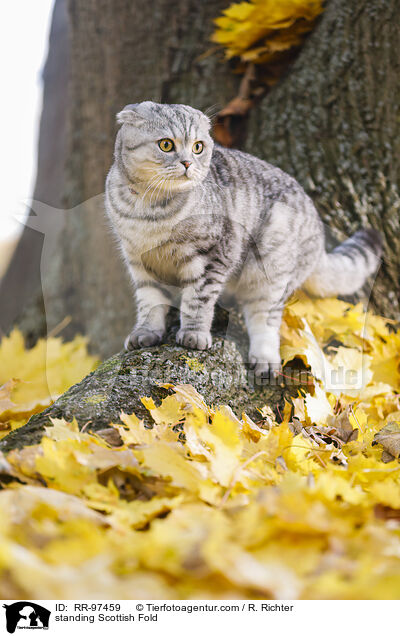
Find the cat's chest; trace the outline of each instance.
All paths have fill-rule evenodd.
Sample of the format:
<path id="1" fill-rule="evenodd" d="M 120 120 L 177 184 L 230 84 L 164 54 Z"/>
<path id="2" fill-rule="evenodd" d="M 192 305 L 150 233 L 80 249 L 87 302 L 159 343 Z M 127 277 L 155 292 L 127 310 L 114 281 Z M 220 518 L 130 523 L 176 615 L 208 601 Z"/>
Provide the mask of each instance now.
<path id="1" fill-rule="evenodd" d="M 134 218 L 131 223 L 125 224 L 120 236 L 130 260 L 141 264 L 147 273 L 160 283 L 176 286 L 181 286 L 182 282 L 196 277 L 203 266 L 203 259 L 199 255 L 201 248 L 208 247 L 212 240 L 207 224 L 203 217 L 195 214 L 189 205 L 181 206 L 178 201 L 173 205 L 147 210 L 139 200 L 134 211 Z"/>
<path id="2" fill-rule="evenodd" d="M 181 280 L 191 277 L 191 265 L 197 253 L 196 228 L 198 233 L 199 220 L 193 219 L 190 215 L 187 217 L 184 210 L 179 210 L 174 214 L 173 208 L 162 208 L 153 212 L 156 218 L 152 220 L 138 219 L 131 227 L 130 235 L 125 236 L 129 241 L 129 251 L 136 261 L 140 261 L 146 272 L 155 277 L 157 281 L 173 285 L 179 285 Z M 167 216 L 171 212 L 171 218 L 157 218 L 156 214 Z"/>
<path id="3" fill-rule="evenodd" d="M 141 251 L 141 262 L 145 270 L 159 282 L 180 287 L 182 281 L 192 277 L 192 274 L 198 266 L 193 247 L 190 243 L 177 243 L 172 239 L 169 240 Z"/>

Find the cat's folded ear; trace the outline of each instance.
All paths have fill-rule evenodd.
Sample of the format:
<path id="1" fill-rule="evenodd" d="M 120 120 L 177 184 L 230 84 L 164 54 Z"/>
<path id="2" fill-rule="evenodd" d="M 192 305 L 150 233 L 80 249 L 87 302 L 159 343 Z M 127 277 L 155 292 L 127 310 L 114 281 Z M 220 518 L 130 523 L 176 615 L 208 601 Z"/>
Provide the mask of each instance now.
<path id="1" fill-rule="evenodd" d="M 137 110 L 140 104 L 129 104 L 124 107 L 124 109 L 118 113 L 117 112 L 116 119 L 118 124 L 129 124 L 137 126 L 145 122 L 145 118 L 139 114 Z"/>

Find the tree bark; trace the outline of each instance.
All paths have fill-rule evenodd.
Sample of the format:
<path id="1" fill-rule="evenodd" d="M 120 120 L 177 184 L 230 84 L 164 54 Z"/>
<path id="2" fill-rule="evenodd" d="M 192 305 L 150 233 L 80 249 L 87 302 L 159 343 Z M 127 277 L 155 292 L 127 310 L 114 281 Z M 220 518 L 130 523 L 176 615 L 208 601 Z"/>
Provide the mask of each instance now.
<path id="1" fill-rule="evenodd" d="M 372 290 L 372 302 L 376 310 L 389 317 L 400 319 L 400 198 L 399 193 L 400 157 L 400 60 L 398 41 L 400 26 L 400 4 L 395 0 L 331 0 L 286 78 L 277 85 L 251 114 L 245 150 L 258 155 L 293 175 L 313 198 L 328 229 L 336 239 L 342 240 L 361 227 L 372 226 L 381 231 L 385 242 L 382 266 Z"/>

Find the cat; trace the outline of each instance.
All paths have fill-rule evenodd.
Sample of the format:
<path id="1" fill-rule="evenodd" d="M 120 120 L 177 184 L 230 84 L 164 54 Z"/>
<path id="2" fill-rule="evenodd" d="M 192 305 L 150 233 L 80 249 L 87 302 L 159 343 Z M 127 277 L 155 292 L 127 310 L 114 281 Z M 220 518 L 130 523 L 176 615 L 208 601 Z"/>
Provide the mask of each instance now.
<path id="1" fill-rule="evenodd" d="M 161 342 L 165 333 L 166 317 L 175 289 L 180 289 L 180 327 L 176 337 L 177 343 L 187 348 L 204 350 L 212 345 L 210 330 L 217 298 L 225 291 L 234 296 L 242 310 L 249 337 L 249 363 L 257 375 L 266 376 L 280 372 L 280 325 L 285 301 L 299 286 L 315 296 L 351 295 L 363 285 L 367 277 L 376 271 L 381 253 L 380 233 L 371 229 L 360 230 L 330 253 L 326 252 L 322 222 L 313 203 L 296 180 L 281 170 L 250 154 L 218 146 L 210 136 L 211 121 L 204 113 L 187 105 L 146 102 L 126 106 L 116 117 L 121 126 L 116 137 L 114 160 L 106 181 L 106 209 L 134 285 L 137 310 L 136 324 L 125 342 L 125 349 L 154 346 Z"/>

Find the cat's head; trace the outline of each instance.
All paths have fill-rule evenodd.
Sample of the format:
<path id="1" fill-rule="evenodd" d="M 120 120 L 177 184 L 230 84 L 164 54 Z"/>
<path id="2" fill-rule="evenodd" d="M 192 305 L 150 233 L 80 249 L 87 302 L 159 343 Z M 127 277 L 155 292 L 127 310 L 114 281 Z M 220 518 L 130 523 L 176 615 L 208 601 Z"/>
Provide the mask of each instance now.
<path id="1" fill-rule="evenodd" d="M 122 163 L 123 170 L 142 192 L 147 187 L 149 192 L 157 188 L 167 193 L 174 193 L 189 190 L 204 180 L 209 169 L 213 145 L 209 132 L 211 124 L 209 118 L 200 111 L 189 106 L 177 104 L 161 104 L 148 101 L 142 103 L 127 105 L 117 116 L 117 122 L 123 124 L 117 136 L 116 149 L 116 159 Z"/>

